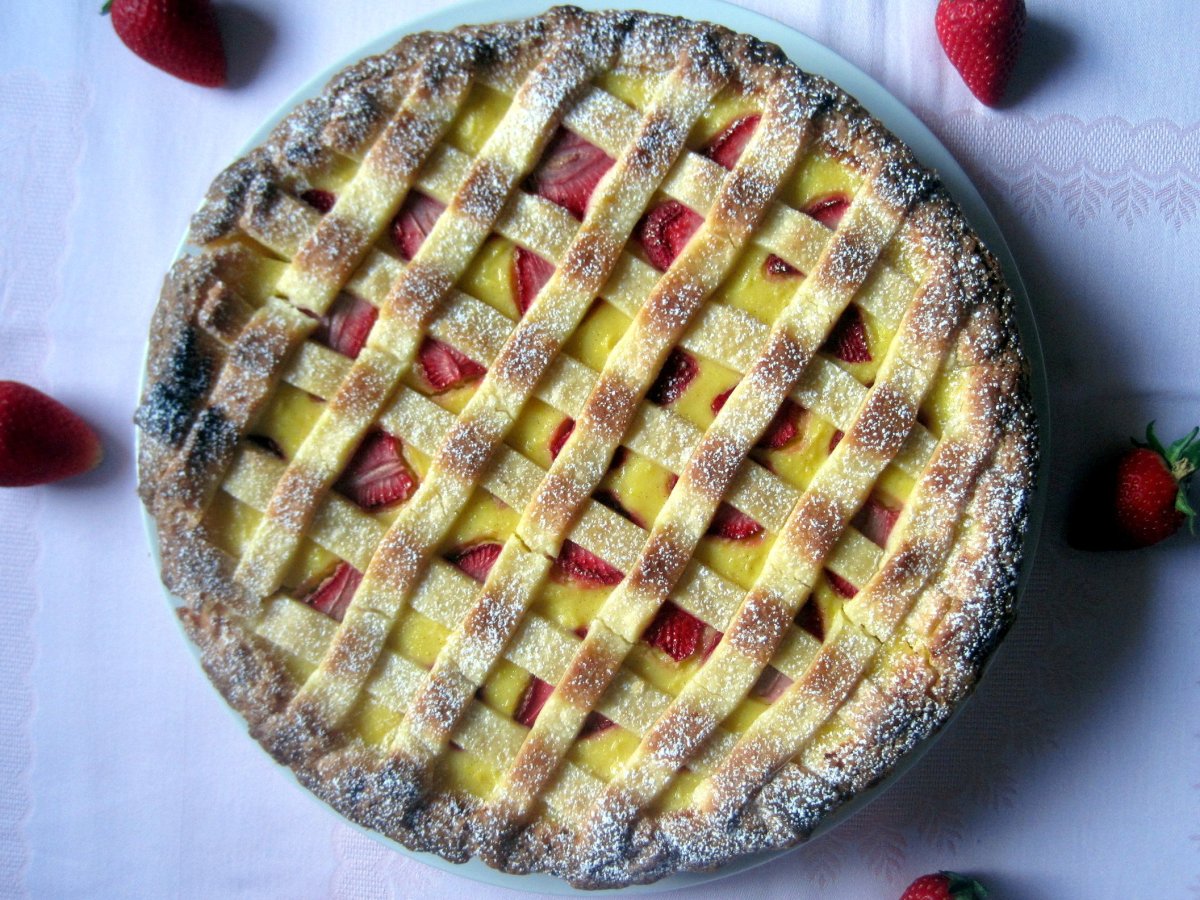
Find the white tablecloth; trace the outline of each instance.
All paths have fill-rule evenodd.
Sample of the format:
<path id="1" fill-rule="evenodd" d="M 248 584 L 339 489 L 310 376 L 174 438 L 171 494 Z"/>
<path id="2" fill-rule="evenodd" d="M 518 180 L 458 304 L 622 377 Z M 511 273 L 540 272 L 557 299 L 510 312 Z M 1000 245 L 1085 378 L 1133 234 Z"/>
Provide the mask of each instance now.
<path id="1" fill-rule="evenodd" d="M 998 217 L 1028 284 L 1045 344 L 1055 432 L 1045 533 L 1020 618 L 974 701 L 922 761 L 874 804 L 825 836 L 771 865 L 697 891 L 699 896 L 892 897 L 915 874 L 944 867 L 975 872 L 1003 899 L 1200 895 L 1199 542 L 1180 540 L 1133 555 L 1079 555 L 1060 541 L 1064 491 L 1089 455 L 1156 418 L 1167 435 L 1200 421 L 1200 323 L 1196 301 L 1200 237 L 1200 102 L 1196 87 L 1200 8 L 1193 4 L 1131 4 L 1122 0 L 1030 0 L 1032 22 L 1010 105 L 990 112 L 973 100 L 936 45 L 932 3 L 753 0 L 749 5 L 811 35 L 865 69 L 923 118 L 971 173 Z M 383 849 L 306 796 L 253 743 L 197 669 L 163 601 L 135 501 L 131 417 L 147 325 L 162 275 L 193 207 L 215 173 L 272 110 L 313 73 L 406 18 L 441 6 L 438 1 L 241 0 L 219 3 L 231 57 L 231 88 L 211 92 L 171 79 L 136 59 L 118 42 L 96 3 L 5 3 L 0 20 L 0 376 L 37 383 L 80 411 L 101 430 L 108 455 L 99 471 L 60 486 L 0 493 L 0 895 L 450 897 L 503 895 Z"/>

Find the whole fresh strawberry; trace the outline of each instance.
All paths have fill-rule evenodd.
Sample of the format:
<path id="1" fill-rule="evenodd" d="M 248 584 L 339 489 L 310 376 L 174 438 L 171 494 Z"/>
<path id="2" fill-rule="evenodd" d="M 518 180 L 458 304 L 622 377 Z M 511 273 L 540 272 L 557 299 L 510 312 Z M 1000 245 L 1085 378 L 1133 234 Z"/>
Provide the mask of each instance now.
<path id="1" fill-rule="evenodd" d="M 935 17 L 937 34 L 947 56 L 974 95 L 985 105 L 994 106 L 1000 102 L 1017 60 L 1027 20 L 1024 0 L 940 0 Z"/>
<path id="2" fill-rule="evenodd" d="M 0 381 L 0 487 L 15 487 L 47 483 L 80 474 L 94 468 L 101 460 L 102 450 L 96 434 L 79 416 L 58 401 L 27 385 L 10 381 Z"/>
<path id="3" fill-rule="evenodd" d="M 1186 522 L 1194 532 L 1196 514 L 1188 499 L 1188 483 L 1200 463 L 1200 429 L 1194 429 L 1190 434 L 1166 447 L 1157 439 L 1152 423 L 1146 428 L 1146 442 L 1133 441 L 1134 447 L 1101 461 L 1081 484 L 1073 502 L 1068 518 L 1067 539 L 1072 546 L 1087 550 L 1130 549 L 1158 543 L 1176 532 Z"/>
<path id="4" fill-rule="evenodd" d="M 122 41 L 137 55 L 151 64 L 181 79 L 201 86 L 214 87 L 223 85 L 226 80 L 226 59 L 216 18 L 208 0 L 110 0 L 102 11 L 111 13 L 114 29 Z"/>
<path id="5" fill-rule="evenodd" d="M 944 871 L 921 876 L 909 886 L 901 896 L 900 900 L 985 900 L 987 892 L 978 882 L 953 872 Z"/>

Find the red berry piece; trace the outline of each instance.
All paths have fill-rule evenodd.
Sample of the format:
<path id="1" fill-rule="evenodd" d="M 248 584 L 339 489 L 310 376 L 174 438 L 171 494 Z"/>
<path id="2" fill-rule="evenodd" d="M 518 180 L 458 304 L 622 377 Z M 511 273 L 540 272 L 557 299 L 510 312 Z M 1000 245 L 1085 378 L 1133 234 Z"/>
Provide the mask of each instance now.
<path id="1" fill-rule="evenodd" d="M 780 257 L 774 254 L 769 254 L 763 265 L 764 272 L 769 280 L 782 280 L 799 277 L 803 275 L 800 270 L 792 266 Z"/>
<path id="2" fill-rule="evenodd" d="M 566 417 L 559 425 L 551 437 L 549 445 L 549 449 L 552 459 L 557 458 L 563 447 L 573 432 L 575 425 L 574 419 Z"/>
<path id="3" fill-rule="evenodd" d="M 676 200 L 667 200 L 652 209 L 643 217 L 635 228 L 634 235 L 641 244 L 650 263 L 661 271 L 666 271 L 704 221 L 702 217 Z"/>
<path id="4" fill-rule="evenodd" d="M 84 473 L 98 465 L 103 454 L 99 439 L 91 427 L 65 405 L 34 388 L 18 382 L 0 381 L 0 487 L 18 487 L 49 483 Z"/>
<path id="5" fill-rule="evenodd" d="M 216 17 L 209 0 L 113 0 L 104 9 L 110 11 L 114 29 L 124 44 L 138 56 L 156 67 L 190 83 L 208 87 L 218 87 L 226 83 L 226 58 Z"/>
<path id="6" fill-rule="evenodd" d="M 447 555 L 447 560 L 477 582 L 483 583 L 501 552 L 503 545 L 493 542 L 476 544 L 456 549 Z"/>
<path id="7" fill-rule="evenodd" d="M 699 619 L 668 600 L 660 608 L 654 619 L 643 635 L 643 640 L 664 652 L 677 662 L 681 661 L 693 655 L 700 646 L 705 629 L 704 623 Z"/>
<path id="8" fill-rule="evenodd" d="M 820 606 L 814 597 L 810 596 L 795 617 L 795 623 L 803 630 L 809 633 L 819 641 L 824 641 L 825 633 L 825 625 Z"/>
<path id="9" fill-rule="evenodd" d="M 533 675 L 523 694 L 515 712 L 514 717 L 517 722 L 527 727 L 533 727 L 542 708 L 553 692 L 554 686 Z"/>
<path id="10" fill-rule="evenodd" d="M 850 523 L 861 532 L 867 538 L 881 547 L 885 547 L 892 529 L 900 515 L 900 510 L 886 504 L 875 495 L 871 495 Z"/>
<path id="11" fill-rule="evenodd" d="M 336 203 L 336 196 L 333 192 L 322 189 L 311 189 L 303 191 L 299 198 L 322 214 L 326 214 L 332 210 Z"/>
<path id="12" fill-rule="evenodd" d="M 571 579 L 588 587 L 610 587 L 620 583 L 624 576 L 622 572 L 602 559 L 571 540 L 566 540 L 554 566 L 555 570 Z"/>
<path id="13" fill-rule="evenodd" d="M 340 562 L 329 576 L 324 578 L 315 588 L 302 598 L 303 602 L 323 613 L 340 622 L 363 578 L 362 573 L 346 562 Z"/>
<path id="14" fill-rule="evenodd" d="M 914 881 L 901 895 L 900 900 L 987 900 L 987 891 L 977 882 L 956 873 L 946 871 L 922 876 Z"/>
<path id="15" fill-rule="evenodd" d="M 825 569 L 825 575 L 834 591 L 843 597 L 849 599 L 854 597 L 858 592 L 858 588 L 851 582 L 828 569 Z"/>
<path id="16" fill-rule="evenodd" d="M 312 336 L 315 341 L 353 359 L 359 355 L 377 319 L 377 310 L 370 303 L 343 292 L 335 301 L 320 321 Z"/>
<path id="17" fill-rule="evenodd" d="M 872 358 L 869 348 L 865 323 L 861 311 L 857 305 L 851 304 L 842 314 L 822 348 L 826 352 L 848 363 L 859 363 L 870 362 Z"/>
<path id="18" fill-rule="evenodd" d="M 604 732 L 616 726 L 615 723 L 600 713 L 593 711 L 588 714 L 580 731 L 579 736 L 582 740 Z"/>
<path id="19" fill-rule="evenodd" d="M 393 242 L 402 258 L 406 260 L 413 259 L 445 208 L 442 203 L 421 193 L 410 192 L 391 224 L 391 234 Z"/>
<path id="20" fill-rule="evenodd" d="M 831 436 L 828 447 L 828 453 L 831 455 L 844 437 L 845 433 L 837 428 Z"/>
<path id="21" fill-rule="evenodd" d="M 757 446 L 770 450 L 778 450 L 790 443 L 799 433 L 798 422 L 803 409 L 790 400 L 786 399 L 758 441 Z M 710 406 L 715 416 L 723 407 L 734 389 L 730 388 L 715 397 Z"/>
<path id="22" fill-rule="evenodd" d="M 481 377 L 487 372 L 485 368 L 452 346 L 434 338 L 425 338 L 418 353 L 417 370 L 435 393 L 440 393 Z"/>
<path id="23" fill-rule="evenodd" d="M 939 40 L 950 61 L 978 100 L 988 106 L 995 106 L 1000 102 L 1017 61 L 1027 22 L 1027 15 L 1024 0 L 940 0 L 935 15 L 935 26 Z"/>
<path id="24" fill-rule="evenodd" d="M 1097 465 L 1075 493 L 1068 515 L 1067 536 L 1070 545 L 1087 550 L 1132 549 L 1157 543 L 1172 535 L 1186 523 L 1194 533 L 1196 513 L 1189 500 L 1188 486 L 1200 462 L 1200 428 L 1166 447 L 1158 440 L 1151 423 L 1147 428 L 1145 442 L 1134 442 L 1134 447 Z"/>
<path id="25" fill-rule="evenodd" d="M 815 219 L 829 229 L 836 229 L 850 205 L 850 199 L 845 195 L 839 193 L 820 198 L 811 202 L 803 209 L 804 213 Z"/>
<path id="26" fill-rule="evenodd" d="M 726 503 L 722 502 L 719 506 L 707 530 L 707 535 L 730 540 L 743 540 L 755 537 L 762 533 L 763 528 L 756 520 Z"/>
<path id="27" fill-rule="evenodd" d="M 549 143 L 539 165 L 526 180 L 524 189 L 567 209 L 575 219 L 583 220 L 590 197 L 598 183 L 614 162 L 604 151 L 572 132 L 560 128 Z"/>
<path id="28" fill-rule="evenodd" d="M 519 313 L 523 316 L 532 304 L 536 296 L 555 271 L 554 265 L 541 257 L 518 245 L 514 250 L 512 269 L 513 293 Z"/>
<path id="29" fill-rule="evenodd" d="M 719 135 L 713 139 L 705 150 L 705 155 L 727 169 L 732 169 L 744 150 L 760 120 L 760 116 L 756 114 L 736 119 Z"/>
<path id="30" fill-rule="evenodd" d="M 751 691 L 752 695 L 768 703 L 773 703 L 794 681 L 772 666 L 767 666 Z"/>
<path id="31" fill-rule="evenodd" d="M 694 356 L 677 347 L 672 349 L 657 377 L 646 394 L 650 401 L 662 406 L 670 405 L 680 398 L 699 371 L 699 366 Z"/>
<path id="32" fill-rule="evenodd" d="M 417 480 L 402 455 L 402 441 L 385 431 L 377 430 L 367 435 L 336 484 L 335 489 L 362 508 L 368 510 L 380 509 L 408 500 L 417 486 Z"/>

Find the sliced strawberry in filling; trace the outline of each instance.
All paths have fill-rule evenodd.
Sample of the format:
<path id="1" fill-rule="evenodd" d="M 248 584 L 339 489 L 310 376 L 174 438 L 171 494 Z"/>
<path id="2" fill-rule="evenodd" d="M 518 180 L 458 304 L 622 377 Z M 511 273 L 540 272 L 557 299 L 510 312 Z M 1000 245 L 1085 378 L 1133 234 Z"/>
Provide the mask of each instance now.
<path id="1" fill-rule="evenodd" d="M 303 602 L 336 620 L 341 621 L 363 577 L 362 573 L 346 562 L 340 562 L 329 576 L 322 580 L 315 588 L 302 598 Z"/>
<path id="2" fill-rule="evenodd" d="M 849 198 L 844 194 L 839 193 L 815 200 L 803 209 L 805 213 L 830 229 L 835 229 L 842 219 L 850 204 Z"/>
<path id="3" fill-rule="evenodd" d="M 623 578 L 623 573 L 602 559 L 571 540 L 566 540 L 554 566 L 555 570 L 588 587 L 616 586 Z"/>
<path id="4" fill-rule="evenodd" d="M 579 733 L 580 738 L 588 738 L 601 733 L 615 727 L 615 723 L 602 714 L 594 711 L 589 713 Z"/>
<path id="5" fill-rule="evenodd" d="M 596 501 L 627 519 L 640 527 L 645 528 L 646 524 L 642 518 L 628 509 L 621 501 L 615 491 L 605 488 L 595 490 L 593 497 Z"/>
<path id="6" fill-rule="evenodd" d="M 654 619 L 643 634 L 643 640 L 664 652 L 677 662 L 681 661 L 693 655 L 700 646 L 705 630 L 705 625 L 701 620 L 667 600 L 660 608 Z"/>
<path id="7" fill-rule="evenodd" d="M 797 615 L 795 621 L 800 628 L 809 633 L 819 641 L 824 641 L 825 627 L 820 608 L 815 598 L 810 596 Z"/>
<path id="8" fill-rule="evenodd" d="M 408 196 L 391 223 L 391 234 L 393 242 L 401 256 L 406 260 L 413 259 L 439 217 L 446 207 L 442 203 L 421 193 L 411 192 Z"/>
<path id="9" fill-rule="evenodd" d="M 755 114 L 740 118 L 732 122 L 722 133 L 712 140 L 704 152 L 711 159 L 727 169 L 732 169 L 744 150 L 760 120 L 760 116 Z"/>
<path id="10" fill-rule="evenodd" d="M 831 436 L 828 447 L 828 451 L 831 455 L 844 437 L 845 433 L 837 428 Z"/>
<path id="11" fill-rule="evenodd" d="M 722 502 L 719 506 L 706 533 L 711 536 L 734 540 L 742 540 L 754 537 L 762 533 L 763 528 L 756 520 L 726 503 Z"/>
<path id="12" fill-rule="evenodd" d="M 848 363 L 860 363 L 872 361 L 872 356 L 869 349 L 865 322 L 858 305 L 850 304 L 839 319 L 829 337 L 822 347 L 824 351 Z"/>
<path id="13" fill-rule="evenodd" d="M 532 304 L 536 296 L 552 275 L 555 269 L 553 264 L 523 247 L 517 246 L 513 252 L 512 272 L 513 294 L 519 312 L 522 317 Z"/>
<path id="14" fill-rule="evenodd" d="M 650 401 L 663 406 L 672 404 L 681 396 L 699 372 L 699 365 L 694 356 L 677 347 L 672 349 L 656 378 L 646 394 Z"/>
<path id="15" fill-rule="evenodd" d="M 467 546 L 456 549 L 447 554 L 447 560 L 477 582 L 483 583 L 501 552 L 503 545 L 493 542 L 487 542 Z"/>
<path id="16" fill-rule="evenodd" d="M 352 359 L 356 358 L 365 344 L 378 315 L 376 308 L 369 303 L 344 292 L 335 301 L 313 332 L 313 339 L 325 346 Z"/>
<path id="17" fill-rule="evenodd" d="M 418 354 L 417 369 L 436 394 L 481 377 L 486 373 L 486 368 L 445 342 L 427 337 L 423 341 Z"/>
<path id="18" fill-rule="evenodd" d="M 676 200 L 667 200 L 650 210 L 635 227 L 634 235 L 643 247 L 650 263 L 661 271 L 666 271 L 704 221 L 702 217 Z"/>
<path id="19" fill-rule="evenodd" d="M 566 417 L 559 425 L 551 437 L 549 445 L 549 449 L 552 459 L 557 458 L 563 447 L 574 430 L 575 424 L 574 419 Z"/>
<path id="20" fill-rule="evenodd" d="M 533 675 L 523 694 L 515 712 L 514 717 L 517 722 L 527 727 L 533 727 L 542 708 L 554 690 L 554 686 Z"/>
<path id="21" fill-rule="evenodd" d="M 825 569 L 825 574 L 830 584 L 834 591 L 843 597 L 849 599 L 854 597 L 858 592 L 858 588 L 851 582 L 828 569 Z"/>
<path id="22" fill-rule="evenodd" d="M 752 695 L 768 703 L 772 703 L 792 684 L 793 680 L 772 666 L 767 666 L 751 691 Z"/>
<path id="23" fill-rule="evenodd" d="M 778 280 L 804 275 L 801 271 L 788 263 L 780 257 L 774 254 L 769 254 L 764 263 L 764 270 L 767 276 L 773 280 Z"/>
<path id="24" fill-rule="evenodd" d="M 799 432 L 798 420 L 804 410 L 791 400 L 785 399 L 779 410 L 773 418 L 756 445 L 769 450 L 776 450 L 782 448 L 795 438 Z M 723 407 L 732 393 L 733 387 L 715 396 L 711 404 L 711 410 L 715 416 Z"/>
<path id="25" fill-rule="evenodd" d="M 576 219 L 583 220 L 590 197 L 599 181 L 615 161 L 605 152 L 571 131 L 560 128 L 550 141 L 540 163 L 526 180 L 524 189 L 563 207 Z"/>
<path id="26" fill-rule="evenodd" d="M 336 202 L 336 196 L 333 192 L 322 189 L 310 189 L 303 191 L 300 195 L 300 199 L 319 212 L 324 215 L 333 209 Z"/>
<path id="27" fill-rule="evenodd" d="M 417 480 L 404 458 L 400 439 L 384 431 L 378 430 L 368 434 L 335 485 L 336 490 L 364 509 L 375 510 L 406 501 L 417 487 Z"/>
<path id="28" fill-rule="evenodd" d="M 900 515 L 900 510 L 887 505 L 874 495 L 871 495 L 853 519 L 851 524 L 870 540 L 879 546 L 884 547 L 893 528 Z"/>

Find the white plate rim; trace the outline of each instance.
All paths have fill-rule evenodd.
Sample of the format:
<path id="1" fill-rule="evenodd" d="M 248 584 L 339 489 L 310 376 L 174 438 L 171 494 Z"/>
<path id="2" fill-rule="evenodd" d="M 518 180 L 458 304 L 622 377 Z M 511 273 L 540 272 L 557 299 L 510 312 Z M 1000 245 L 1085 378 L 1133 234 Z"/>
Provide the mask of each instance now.
<path id="1" fill-rule="evenodd" d="M 802 69 L 828 78 L 850 94 L 911 148 L 921 163 L 937 174 L 972 226 L 1000 262 L 1014 299 L 1023 349 L 1030 363 L 1030 388 L 1037 416 L 1041 459 L 1048 458 L 1050 442 L 1048 388 L 1040 338 L 1030 300 L 1015 261 L 996 219 L 960 164 L 929 128 L 880 83 L 832 50 L 790 26 L 723 0 L 642 0 L 636 9 L 713 22 L 778 45 Z M 445 31 L 460 25 L 526 18 L 546 11 L 546 0 L 511 0 L 505 4 L 503 17 L 496 16 L 494 0 L 464 0 L 403 22 L 333 62 L 289 95 L 235 153 L 236 160 L 265 142 L 279 122 L 304 101 L 317 97 L 336 74 L 364 57 L 385 52 L 405 35 L 422 31 Z M 811 838 L 795 847 L 748 855 L 716 870 L 675 874 L 652 884 L 619 888 L 625 894 L 660 893 L 708 884 L 751 869 L 798 850 L 853 815 L 898 781 L 929 749 L 961 713 L 968 697 L 936 732 L 910 751 L 880 783 L 858 794 L 821 822 Z M 515 875 L 499 871 L 474 858 L 464 863 L 452 863 L 432 853 L 416 851 L 340 815 L 303 786 L 289 768 L 276 765 L 303 793 L 334 817 L 372 839 L 416 861 L 470 880 L 515 891 L 560 895 L 594 895 L 595 891 L 581 891 L 553 876 L 543 874 Z M 1046 467 L 1042 465 L 1031 497 L 1017 590 L 1019 599 L 1028 581 L 1040 534 L 1046 498 Z M 141 513 L 155 568 L 162 568 L 155 523 L 143 505 Z M 573 5 L 592 10 L 619 8 L 619 4 L 578 0 Z M 184 235 L 172 259 L 195 251 Z M 199 651 L 180 627 L 188 649 L 199 664 Z M 183 603 L 163 587 L 173 612 Z M 245 721 L 220 697 L 222 705 L 242 725 Z M 138 395 L 144 392 L 145 368 L 144 360 Z M 140 449 L 141 432 L 135 428 L 135 448 Z M 998 647 L 984 666 L 989 669 L 999 651 Z"/>

